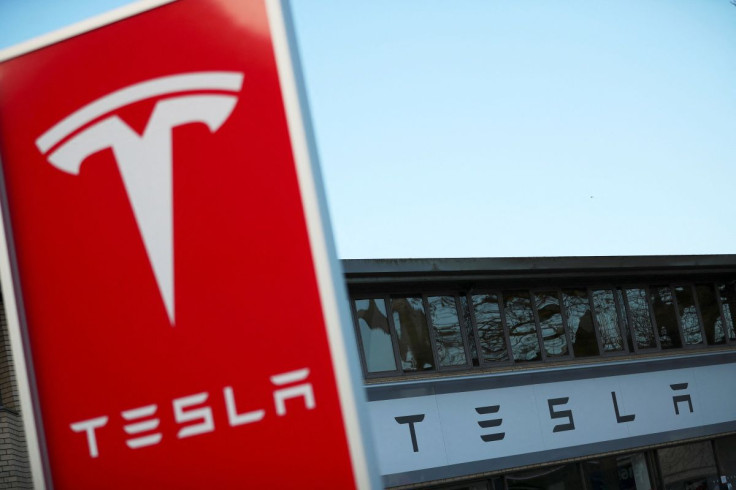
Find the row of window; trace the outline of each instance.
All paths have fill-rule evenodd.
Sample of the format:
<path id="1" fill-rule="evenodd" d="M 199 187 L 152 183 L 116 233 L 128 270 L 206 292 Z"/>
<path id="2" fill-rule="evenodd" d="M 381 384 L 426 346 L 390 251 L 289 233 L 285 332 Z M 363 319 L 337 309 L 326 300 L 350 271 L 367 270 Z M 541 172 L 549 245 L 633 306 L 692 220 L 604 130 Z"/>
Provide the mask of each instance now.
<path id="1" fill-rule="evenodd" d="M 732 310 L 736 302 L 733 284 L 715 283 L 697 283 L 647 286 L 545 289 L 428 293 L 413 295 L 380 295 L 356 297 L 351 302 L 366 376 L 386 376 L 408 373 L 544 361 L 700 347 L 736 343 Z"/>
<path id="2" fill-rule="evenodd" d="M 543 467 L 522 472 L 515 472 L 480 480 L 439 486 L 427 487 L 433 490 L 582 490 L 649 490 L 654 487 L 669 490 L 733 488 L 732 484 L 736 482 L 736 435 L 723 438 L 628 454 L 595 457 L 582 462 Z"/>

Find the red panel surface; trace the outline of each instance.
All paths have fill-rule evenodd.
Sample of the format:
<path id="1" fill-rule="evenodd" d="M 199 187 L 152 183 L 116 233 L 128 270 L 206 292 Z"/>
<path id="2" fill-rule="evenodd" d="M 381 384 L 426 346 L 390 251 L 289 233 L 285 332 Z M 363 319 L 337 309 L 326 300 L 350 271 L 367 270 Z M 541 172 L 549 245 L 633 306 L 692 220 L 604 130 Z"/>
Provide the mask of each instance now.
<path id="1" fill-rule="evenodd" d="M 58 488 L 131 488 L 320 487 L 347 488 L 354 485 L 341 413 L 266 14 L 262 2 L 183 0 L 135 16 L 0 64 L 0 146 L 13 237 L 53 483 Z M 36 140 L 58 122 L 88 104 L 120 89 L 160 77 L 214 71 L 244 74 L 234 109 L 216 131 L 201 123 L 180 124 L 171 129 L 173 154 L 174 325 L 170 321 L 120 170 L 119 156 L 108 147 L 85 157 L 78 175 L 59 170 L 37 146 Z M 114 114 L 142 135 L 157 104 L 173 94 L 144 99 L 101 116 L 80 130 Z M 315 398 L 311 410 L 308 397 L 295 395 L 285 401 L 286 414 L 278 415 L 274 391 L 308 383 Z M 238 414 L 263 410 L 261 420 L 232 425 L 223 390 L 229 386 Z M 104 416 L 108 422 L 93 430 L 99 455 L 93 458 L 87 429 L 75 433 L 70 425 Z M 307 368 L 309 378 L 278 387 L 270 377 Z M 153 405 L 155 413 L 125 421 L 121 412 Z M 206 428 L 208 406 L 214 429 L 179 438 L 184 427 Z M 160 442 L 135 449 L 128 446 L 134 439 L 160 434 Z M 130 424 L 157 419 L 160 425 L 145 430 Z M 178 420 L 173 405 L 188 402 Z"/>

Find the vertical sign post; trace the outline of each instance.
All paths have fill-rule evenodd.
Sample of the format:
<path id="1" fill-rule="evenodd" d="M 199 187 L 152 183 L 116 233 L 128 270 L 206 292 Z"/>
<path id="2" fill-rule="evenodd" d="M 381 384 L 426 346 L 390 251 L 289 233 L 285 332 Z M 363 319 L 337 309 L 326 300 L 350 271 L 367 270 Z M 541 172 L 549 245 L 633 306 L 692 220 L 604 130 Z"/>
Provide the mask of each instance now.
<path id="1" fill-rule="evenodd" d="M 334 254 L 311 141 L 304 123 L 304 103 L 281 2 L 266 0 L 161 0 L 136 4 L 33 43 L 0 53 L 0 156 L 2 165 L 4 241 L 2 284 L 26 410 L 24 414 L 36 487 L 85 488 L 370 487 L 375 482 L 360 422 L 362 398 L 338 264 Z"/>

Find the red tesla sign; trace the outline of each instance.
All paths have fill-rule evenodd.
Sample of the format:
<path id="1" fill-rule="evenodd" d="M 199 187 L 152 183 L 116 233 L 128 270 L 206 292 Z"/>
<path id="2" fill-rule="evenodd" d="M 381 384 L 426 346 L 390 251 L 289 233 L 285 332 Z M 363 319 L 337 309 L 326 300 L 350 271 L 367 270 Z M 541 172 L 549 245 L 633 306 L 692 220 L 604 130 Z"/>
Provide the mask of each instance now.
<path id="1" fill-rule="evenodd" d="M 350 376 L 346 377 L 335 295 L 329 280 L 330 266 L 300 114 L 289 55 L 279 4 L 259 1 L 183 0 L 154 8 L 0 63 L 0 140 L 10 261 L 18 277 L 14 290 L 32 364 L 39 437 L 47 458 L 47 481 L 60 488 L 191 488 L 325 486 L 341 489 L 361 484 L 365 469 Z"/>

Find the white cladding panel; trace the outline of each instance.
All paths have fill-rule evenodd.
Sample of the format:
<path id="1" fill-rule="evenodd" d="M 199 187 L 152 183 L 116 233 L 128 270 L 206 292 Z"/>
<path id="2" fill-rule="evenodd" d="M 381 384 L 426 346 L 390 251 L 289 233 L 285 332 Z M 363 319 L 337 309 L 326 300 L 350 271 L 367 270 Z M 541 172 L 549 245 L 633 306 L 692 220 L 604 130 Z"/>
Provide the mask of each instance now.
<path id="1" fill-rule="evenodd" d="M 369 407 L 381 474 L 390 475 L 425 469 L 561 449 L 641 436 L 646 436 L 736 421 L 736 364 L 714 365 L 575 380 L 394 399 L 371 401 Z M 417 416 L 424 415 L 423 420 L 413 422 L 416 444 L 412 441 L 410 424 L 397 422 L 396 417 Z M 493 426 L 481 427 L 478 422 L 487 421 Z M 483 435 L 492 437 L 487 442 L 482 439 Z M 613 394 L 619 411 L 617 417 Z M 493 385 L 493 378 L 489 376 L 488 384 Z"/>

